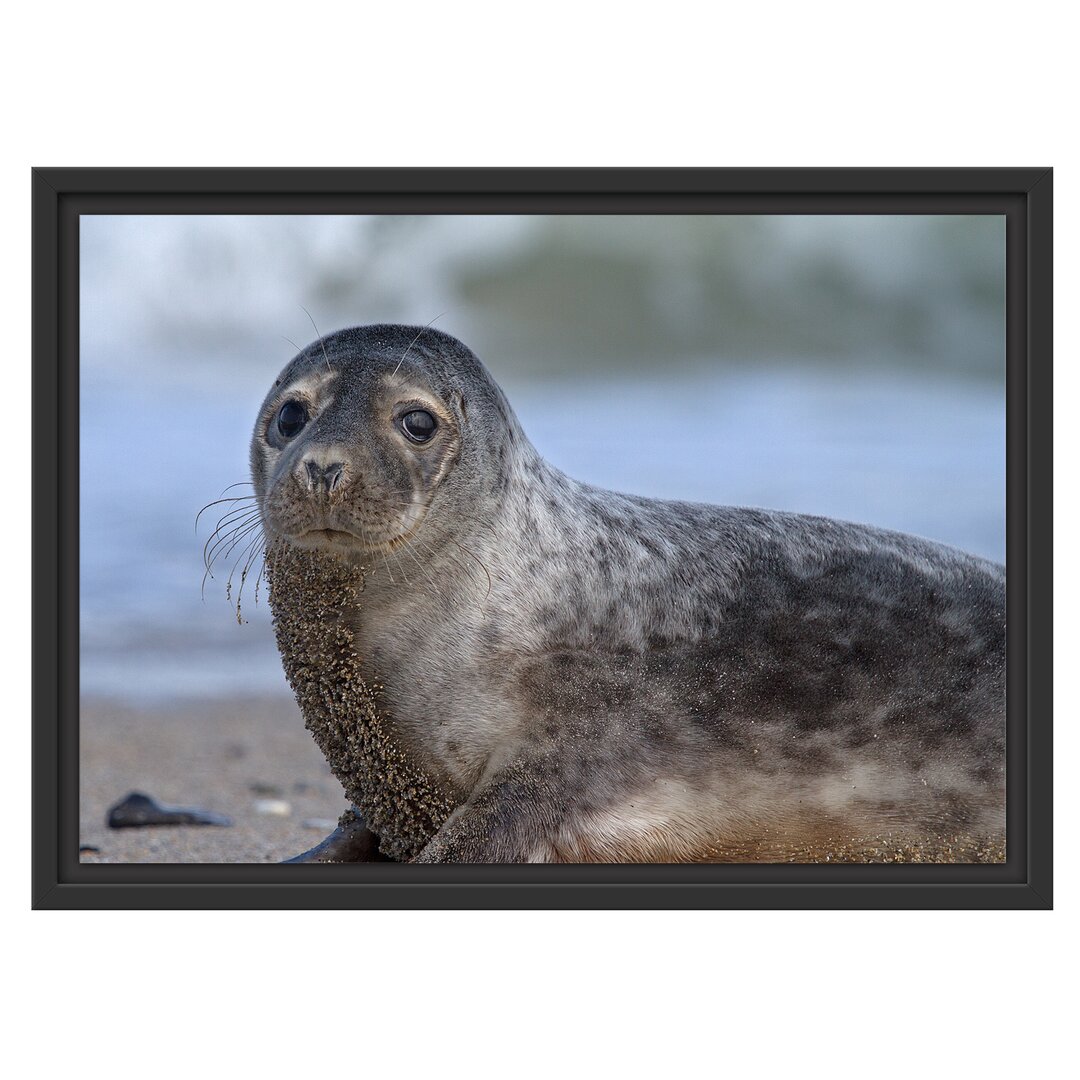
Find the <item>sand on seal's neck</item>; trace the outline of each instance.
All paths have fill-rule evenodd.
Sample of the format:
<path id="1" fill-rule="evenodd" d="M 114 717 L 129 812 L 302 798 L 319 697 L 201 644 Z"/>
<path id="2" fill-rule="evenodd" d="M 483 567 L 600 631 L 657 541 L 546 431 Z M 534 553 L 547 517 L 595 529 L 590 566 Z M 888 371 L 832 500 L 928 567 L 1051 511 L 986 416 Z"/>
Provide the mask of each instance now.
<path id="1" fill-rule="evenodd" d="M 323 553 L 299 549 L 280 541 L 268 547 L 265 564 L 274 629 L 286 676 L 308 728 L 344 790 L 379 839 L 380 852 L 392 859 L 405 862 L 417 855 L 454 809 L 455 799 L 408 752 L 395 735 L 392 722 L 378 707 L 379 688 L 363 679 L 348 615 L 358 608 L 365 581 L 361 570 Z"/>

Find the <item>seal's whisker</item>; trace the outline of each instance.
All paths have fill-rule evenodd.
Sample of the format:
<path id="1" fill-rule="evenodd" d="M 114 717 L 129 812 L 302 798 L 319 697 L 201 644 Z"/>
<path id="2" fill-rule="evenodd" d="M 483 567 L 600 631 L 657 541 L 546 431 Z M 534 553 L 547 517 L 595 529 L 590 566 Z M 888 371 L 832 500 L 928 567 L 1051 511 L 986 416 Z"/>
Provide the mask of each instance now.
<path id="1" fill-rule="evenodd" d="M 261 523 L 249 521 L 225 533 L 220 536 L 209 551 L 204 547 L 204 572 L 201 583 L 200 590 L 201 598 L 205 600 L 205 584 L 208 579 L 214 580 L 213 566 L 221 556 L 224 546 L 237 537 L 232 546 L 241 539 L 236 534 L 242 529 L 246 532 Z M 231 545 L 228 550 L 232 550 Z"/>
<path id="2" fill-rule="evenodd" d="M 328 372 L 332 372 L 332 370 L 325 347 L 322 336 L 317 327 L 313 318 L 308 310 L 301 304 L 301 308 L 309 318 L 317 336 L 317 340 L 320 344 Z"/>
<path id="3" fill-rule="evenodd" d="M 239 527 L 229 534 L 230 540 L 228 545 L 221 554 L 222 557 L 227 559 L 245 537 L 249 536 L 252 532 L 261 529 L 261 522 L 255 521 Z"/>
<path id="4" fill-rule="evenodd" d="M 371 546 L 370 539 L 366 530 L 363 526 L 360 526 L 361 530 L 362 537 L 367 548 L 370 550 Z M 373 575 L 375 572 L 373 569 L 370 573 Z"/>
<path id="5" fill-rule="evenodd" d="M 451 552 L 443 552 L 443 556 L 448 559 L 451 565 L 468 570 L 469 565 L 460 553 Z M 429 555 L 433 560 L 439 557 L 439 553 L 430 544 L 423 541 L 419 541 L 419 547 Z M 410 539 L 410 546 L 414 543 L 418 543 L 415 536 Z M 472 575 L 468 574 L 466 580 L 471 580 Z M 483 612 L 482 604 L 477 610 Z M 485 603 L 487 598 L 485 594 Z"/>
<path id="6" fill-rule="evenodd" d="M 210 550 L 204 557 L 204 564 L 208 574 L 213 578 L 213 567 L 219 558 L 228 556 L 242 536 L 247 534 L 251 529 L 259 527 L 261 523 L 257 520 L 246 520 L 227 532 L 221 535 Z"/>
<path id="7" fill-rule="evenodd" d="M 400 549 L 409 555 L 425 577 L 440 599 L 445 599 L 444 595 L 435 584 L 430 574 L 412 550 L 410 546 L 406 545 Z"/>
<path id="8" fill-rule="evenodd" d="M 411 510 L 421 506 L 424 511 L 424 524 L 430 518 L 431 514 L 430 506 L 417 502 L 413 499 L 400 497 L 410 495 L 410 492 L 403 490 L 388 490 L 376 492 L 378 499 L 388 505 L 394 506 L 407 510 Z M 463 511 L 456 511 L 462 516 L 491 530 L 493 536 L 496 536 L 493 526 L 488 522 L 481 518 Z M 390 498 L 390 496 L 400 496 L 397 498 Z"/>
<path id="9" fill-rule="evenodd" d="M 221 532 L 223 528 L 241 518 L 254 514 L 260 513 L 260 508 L 256 505 L 233 506 L 219 517 L 209 538 L 211 540 Z"/>
<path id="10" fill-rule="evenodd" d="M 248 512 L 227 523 L 223 518 L 208 539 L 203 550 L 203 557 L 204 565 L 209 569 L 212 565 L 216 557 L 215 553 L 223 543 L 227 543 L 236 530 L 244 527 L 256 520 L 261 520 L 261 512 Z"/>
<path id="11" fill-rule="evenodd" d="M 252 557 L 254 552 L 263 540 L 261 531 L 250 539 L 233 564 L 230 574 L 229 580 L 231 581 L 232 577 L 240 563 L 244 562 L 244 568 L 242 572 L 242 579 L 246 576 L 252 564 Z"/>
<path id="12" fill-rule="evenodd" d="M 397 549 L 409 552 L 418 564 L 422 565 L 411 549 L 415 545 L 433 561 L 439 558 L 439 554 L 431 544 L 419 538 L 419 529 L 409 540 L 406 544 Z M 443 557 L 449 559 L 451 564 L 467 568 L 468 565 L 460 555 L 449 551 L 443 551 Z M 490 593 L 490 574 L 488 580 L 488 592 L 485 596 L 485 602 Z M 438 590 L 429 574 L 428 579 L 434 587 Z"/>
<path id="13" fill-rule="evenodd" d="M 266 578 L 266 541 L 264 536 L 261 540 L 261 544 L 252 557 L 253 561 L 261 557 L 262 561 L 259 573 L 256 578 L 254 593 L 254 603 L 258 605 L 260 583 Z"/>
<path id="14" fill-rule="evenodd" d="M 219 533 L 226 525 L 233 524 L 242 519 L 260 515 L 261 511 L 258 506 L 246 505 L 248 506 L 234 507 L 224 513 L 218 520 L 215 526 L 214 533 Z"/>
<path id="15" fill-rule="evenodd" d="M 231 597 L 233 582 L 238 567 L 245 559 L 247 548 L 235 561 L 230 569 L 229 575 L 226 581 L 226 593 L 227 597 Z M 240 591 L 237 596 L 237 607 L 239 612 L 239 603 L 242 593 L 243 587 L 247 574 L 247 564 L 245 560 L 245 567 L 240 576 Z M 252 544 L 257 543 L 257 538 L 255 538 L 248 543 Z"/>
<path id="16" fill-rule="evenodd" d="M 230 541 L 229 548 L 216 555 L 207 566 L 202 580 L 205 581 L 208 576 L 214 581 L 214 566 L 218 558 L 228 558 L 230 553 L 245 537 L 251 533 L 256 526 L 252 525 L 245 528 L 241 534 L 233 539 L 233 534 L 230 534 Z"/>
<path id="17" fill-rule="evenodd" d="M 481 566 L 485 573 L 487 580 L 487 590 L 483 603 L 486 603 L 491 594 L 492 582 L 490 572 L 487 567 L 475 553 L 454 541 L 450 541 L 456 544 Z M 425 516 L 417 530 L 406 542 L 406 546 L 420 542 L 419 538 L 430 518 L 430 513 Z M 492 525 L 473 515 L 461 512 L 461 516 L 465 517 L 489 528 L 493 536 L 497 539 L 497 535 Z M 424 545 L 430 556 L 437 557 L 437 553 L 429 543 Z M 409 503 L 399 503 L 399 505 L 408 507 L 413 504 Z"/>
<path id="18" fill-rule="evenodd" d="M 233 578 L 237 567 L 244 557 L 242 553 L 233 564 L 226 582 L 226 598 L 231 600 Z M 233 547 L 240 543 L 244 536 L 240 536 L 234 543 Z M 246 575 L 246 569 L 241 578 L 241 589 Z M 250 533 L 250 528 L 246 533 Z"/>
<path id="19" fill-rule="evenodd" d="M 436 315 L 436 316 L 417 333 L 406 349 L 390 377 L 394 379 L 412 348 L 420 338 L 445 312 Z"/>
<path id="20" fill-rule="evenodd" d="M 204 547 L 204 553 L 219 536 L 237 526 L 242 522 L 261 516 L 258 507 L 249 506 L 235 507 L 219 518 L 210 534 Z"/>
<path id="21" fill-rule="evenodd" d="M 455 514 L 463 518 L 487 529 L 491 534 L 494 540 L 498 543 L 499 539 L 497 531 L 492 523 L 478 516 L 455 508 Z M 427 524 L 432 515 L 429 508 L 425 513 L 424 518 L 417 530 L 410 539 L 414 539 Z M 411 509 L 415 504 L 408 501 L 399 501 L 385 500 L 388 505 L 396 505 L 404 509 Z"/>
<path id="22" fill-rule="evenodd" d="M 450 552 L 444 552 L 444 556 L 450 560 L 451 565 L 468 570 L 468 565 L 461 555 Z M 419 545 L 422 550 L 427 552 L 432 559 L 438 558 L 438 554 L 430 544 L 420 541 Z M 477 610 L 482 617 L 485 613 L 484 607 L 490 594 L 490 575 L 488 581 L 488 591 L 485 595 L 484 600 L 477 605 Z M 410 540 L 409 545 L 400 550 L 411 551 L 411 546 L 417 542 L 415 534 Z M 432 587 L 439 591 L 432 580 Z M 472 575 L 468 574 L 467 580 L 471 579 Z M 440 591 L 439 596 L 444 595 Z"/>
<path id="23" fill-rule="evenodd" d="M 284 545 L 277 541 L 267 541 L 264 552 L 263 568 L 267 573 L 267 580 L 269 584 L 269 574 L 276 573 L 278 569 L 283 563 L 284 553 L 283 551 Z"/>
<path id="24" fill-rule="evenodd" d="M 200 509 L 195 519 L 195 531 L 197 532 L 200 519 L 204 512 L 210 508 L 216 505 L 227 502 L 236 502 L 256 500 L 260 497 L 256 495 L 245 495 L 236 497 L 224 498 L 220 498 L 208 503 Z"/>
<path id="25" fill-rule="evenodd" d="M 407 585 L 411 587 L 411 583 L 406 575 L 400 559 L 396 551 L 392 552 L 394 556 L 395 562 L 398 566 L 399 572 Z"/>
<path id="26" fill-rule="evenodd" d="M 229 577 L 229 587 L 237 566 L 243 561 L 244 565 L 240 579 L 240 584 L 236 599 L 236 609 L 238 622 L 242 620 L 242 596 L 245 584 L 256 553 L 263 542 L 263 537 L 260 531 L 248 544 L 241 555 L 234 564 Z M 256 583 L 256 604 L 257 600 L 258 577 Z"/>
<path id="27" fill-rule="evenodd" d="M 372 553 L 380 553 L 379 545 L 374 543 L 370 534 L 364 525 L 360 525 L 361 533 L 365 544 Z M 393 585 L 394 581 L 387 560 L 385 552 L 381 552 L 382 560 L 391 584 Z M 372 577 L 377 571 L 377 567 L 371 570 Z"/>
<path id="28" fill-rule="evenodd" d="M 487 567 L 481 559 L 473 552 L 465 546 L 456 541 L 451 538 L 450 542 L 454 544 L 475 560 L 484 572 L 487 579 L 487 592 L 485 596 L 484 604 L 490 596 L 492 588 L 492 582 L 491 575 Z"/>
<path id="29" fill-rule="evenodd" d="M 368 534 L 367 530 L 362 524 L 360 527 L 361 536 L 368 551 L 373 551 L 372 539 Z M 365 576 L 375 577 L 376 569 L 368 569 L 365 565 L 362 569 Z"/>
<path id="30" fill-rule="evenodd" d="M 396 586 L 389 564 L 386 550 L 372 540 L 371 534 L 362 524 L 360 527 L 364 543 L 373 554 L 381 555 L 383 566 L 385 568 L 390 584 Z M 373 576 L 377 571 L 377 567 L 371 571 Z"/>

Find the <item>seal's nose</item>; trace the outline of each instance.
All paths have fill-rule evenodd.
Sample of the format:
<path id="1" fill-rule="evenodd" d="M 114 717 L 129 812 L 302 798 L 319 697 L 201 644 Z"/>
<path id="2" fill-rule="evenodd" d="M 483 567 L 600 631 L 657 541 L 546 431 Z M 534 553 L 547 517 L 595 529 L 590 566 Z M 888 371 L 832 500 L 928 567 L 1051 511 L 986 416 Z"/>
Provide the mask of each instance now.
<path id="1" fill-rule="evenodd" d="M 342 480 L 344 469 L 343 463 L 321 464 L 309 459 L 304 463 L 307 477 L 308 490 L 314 493 L 324 489 L 327 493 L 331 493 L 338 487 Z"/>

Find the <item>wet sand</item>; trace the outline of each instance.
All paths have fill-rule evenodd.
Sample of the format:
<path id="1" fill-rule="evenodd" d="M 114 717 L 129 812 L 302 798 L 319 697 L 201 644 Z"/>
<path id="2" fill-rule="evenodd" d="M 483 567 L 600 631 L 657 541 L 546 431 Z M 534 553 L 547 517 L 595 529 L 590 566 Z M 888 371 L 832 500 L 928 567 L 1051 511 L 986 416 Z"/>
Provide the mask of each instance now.
<path id="1" fill-rule="evenodd" d="M 82 701 L 80 721 L 80 843 L 99 850 L 79 854 L 83 862 L 196 863 L 273 863 L 299 853 L 320 842 L 349 804 L 307 730 L 293 699 L 279 696 L 256 700 L 196 701 L 167 706 L 145 707 L 94 699 Z M 144 792 L 162 803 L 198 807 L 230 816 L 233 826 L 161 826 L 115 829 L 106 826 L 107 809 L 133 791 Z"/>

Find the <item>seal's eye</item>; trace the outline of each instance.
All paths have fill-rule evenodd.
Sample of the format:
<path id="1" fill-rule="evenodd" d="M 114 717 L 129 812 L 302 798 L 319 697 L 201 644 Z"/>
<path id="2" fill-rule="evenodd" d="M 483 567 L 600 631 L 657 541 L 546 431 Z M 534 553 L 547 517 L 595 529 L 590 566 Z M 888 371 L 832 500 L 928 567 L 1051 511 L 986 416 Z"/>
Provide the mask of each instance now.
<path id="1" fill-rule="evenodd" d="M 427 442 L 433 435 L 437 426 L 435 418 L 428 412 L 424 410 L 414 410 L 404 415 L 401 419 L 400 423 L 403 431 L 410 440 L 417 443 Z"/>
<path id="2" fill-rule="evenodd" d="M 293 400 L 285 403 L 280 409 L 277 419 L 277 429 L 285 439 L 290 439 L 300 432 L 307 422 L 308 418 L 307 410 L 303 404 Z"/>

